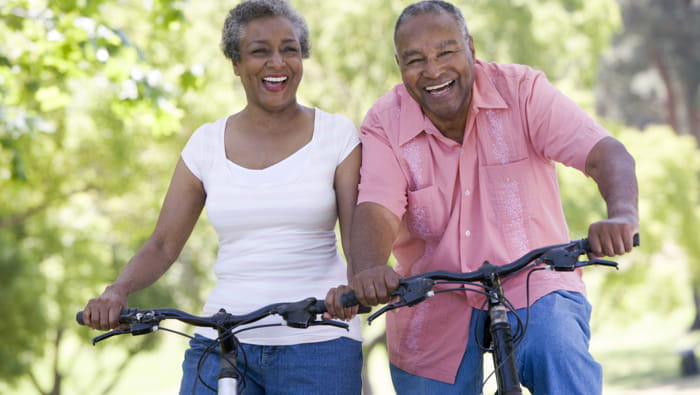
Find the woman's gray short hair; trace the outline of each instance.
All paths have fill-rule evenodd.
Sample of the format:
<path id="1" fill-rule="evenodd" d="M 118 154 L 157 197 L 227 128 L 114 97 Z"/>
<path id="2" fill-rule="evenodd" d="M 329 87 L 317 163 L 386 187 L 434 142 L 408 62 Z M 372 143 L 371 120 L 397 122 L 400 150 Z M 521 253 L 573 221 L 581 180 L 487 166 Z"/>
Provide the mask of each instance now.
<path id="1" fill-rule="evenodd" d="M 310 56 L 310 43 L 308 27 L 305 20 L 286 0 L 246 0 L 239 4 L 234 8 L 230 10 L 223 26 L 221 43 L 220 45 L 223 52 L 226 57 L 234 62 L 240 61 L 240 42 L 246 25 L 253 20 L 265 17 L 274 17 L 281 16 L 286 18 L 291 21 L 293 25 L 300 42 L 302 59 Z"/>
<path id="2" fill-rule="evenodd" d="M 459 8 L 448 2 L 439 0 L 424 0 L 411 4 L 405 8 L 397 19 L 394 30 L 394 41 L 396 38 L 396 33 L 399 27 L 407 20 L 415 16 L 430 13 L 437 13 L 435 14 L 445 13 L 453 16 L 462 31 L 465 38 L 469 36 L 469 32 L 467 26 L 465 18 Z"/>

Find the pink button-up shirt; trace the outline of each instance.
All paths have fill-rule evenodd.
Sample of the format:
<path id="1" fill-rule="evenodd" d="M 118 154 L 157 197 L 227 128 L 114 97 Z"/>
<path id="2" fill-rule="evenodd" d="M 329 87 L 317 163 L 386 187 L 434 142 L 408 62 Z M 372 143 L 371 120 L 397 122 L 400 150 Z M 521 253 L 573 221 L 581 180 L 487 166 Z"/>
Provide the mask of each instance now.
<path id="1" fill-rule="evenodd" d="M 444 137 L 424 114 L 402 84 L 396 86 L 370 109 L 361 127 L 363 158 L 358 202 L 373 202 L 382 205 L 402 220 L 399 234 L 392 251 L 397 260 L 396 271 L 403 277 L 434 270 L 465 272 L 475 270 L 486 260 L 497 265 L 509 263 L 532 249 L 570 240 L 560 199 L 555 166 L 555 160 L 583 171 L 588 153 L 597 142 L 609 134 L 574 103 L 553 87 L 542 73 L 521 65 L 505 65 L 476 61 L 473 94 L 462 145 Z M 413 307 L 394 310 L 387 315 L 387 337 L 391 362 L 406 372 L 453 384 L 467 344 L 471 309 L 483 306 L 484 298 L 475 293 L 459 291 L 441 294 Z M 530 277 L 529 303 L 556 289 L 586 292 L 579 272 L 565 273 L 538 271 Z M 520 275 L 504 284 L 506 296 L 516 308 L 526 307 L 526 275 Z"/>

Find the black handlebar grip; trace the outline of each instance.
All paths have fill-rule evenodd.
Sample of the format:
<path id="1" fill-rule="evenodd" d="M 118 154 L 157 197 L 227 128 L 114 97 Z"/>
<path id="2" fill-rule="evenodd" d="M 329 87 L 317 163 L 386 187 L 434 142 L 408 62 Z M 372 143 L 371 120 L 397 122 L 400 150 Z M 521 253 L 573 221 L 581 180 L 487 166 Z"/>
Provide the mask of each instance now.
<path id="1" fill-rule="evenodd" d="M 345 307 L 351 307 L 357 305 L 361 304 L 360 303 L 357 299 L 355 294 L 354 291 L 349 291 L 349 292 L 342 294 L 340 298 L 341 304 Z"/>
<path id="2" fill-rule="evenodd" d="M 354 291 L 350 291 L 346 293 L 341 295 L 340 300 L 343 307 L 351 307 L 359 305 L 358 314 L 364 314 L 371 312 L 371 307 L 366 306 L 361 304 L 357 299 Z"/>
<path id="3" fill-rule="evenodd" d="M 590 243 L 587 237 L 583 239 L 580 239 L 580 245 L 583 250 L 587 252 L 585 253 L 590 253 L 591 251 Z"/>
<path id="4" fill-rule="evenodd" d="M 327 312 L 325 302 L 326 301 L 318 299 L 320 300 L 316 300 L 314 304 L 315 308 L 310 310 L 313 313 L 323 313 Z"/>
<path id="5" fill-rule="evenodd" d="M 81 325 L 85 325 L 84 321 L 83 320 L 83 311 L 79 311 L 76 315 L 76 319 L 77 323 Z"/>
<path id="6" fill-rule="evenodd" d="M 591 252 L 589 240 L 586 238 L 580 240 L 581 242 L 581 246 L 585 251 L 590 252 Z M 640 237 L 639 233 L 635 233 L 633 236 L 633 247 L 637 247 L 640 246 Z"/>

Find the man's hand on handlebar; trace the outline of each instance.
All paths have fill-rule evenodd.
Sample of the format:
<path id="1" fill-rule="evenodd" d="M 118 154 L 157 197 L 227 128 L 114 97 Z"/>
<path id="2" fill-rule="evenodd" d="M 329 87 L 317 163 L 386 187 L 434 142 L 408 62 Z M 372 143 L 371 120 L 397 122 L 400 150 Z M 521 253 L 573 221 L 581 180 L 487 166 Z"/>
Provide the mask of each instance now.
<path id="1" fill-rule="evenodd" d="M 588 235 L 592 255 L 597 257 L 621 255 L 632 251 L 634 235 L 639 231 L 639 225 L 637 220 L 633 218 L 621 217 L 611 217 L 610 219 L 599 221 L 590 225 Z"/>
<path id="2" fill-rule="evenodd" d="M 393 298 L 391 294 L 399 285 L 399 276 L 389 265 L 382 265 L 366 269 L 356 274 L 352 279 L 350 283 L 350 287 L 355 293 L 357 299 L 362 305 L 369 306 L 374 306 L 378 304 L 383 304 L 388 302 Z"/>

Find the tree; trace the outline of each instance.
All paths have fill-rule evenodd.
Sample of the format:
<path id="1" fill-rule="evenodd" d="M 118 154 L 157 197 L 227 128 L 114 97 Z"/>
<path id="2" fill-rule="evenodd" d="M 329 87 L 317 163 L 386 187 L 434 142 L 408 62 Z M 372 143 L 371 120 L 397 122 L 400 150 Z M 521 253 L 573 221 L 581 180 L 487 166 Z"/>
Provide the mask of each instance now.
<path id="1" fill-rule="evenodd" d="M 622 11 L 624 27 L 614 38 L 612 49 L 606 54 L 600 73 L 598 113 L 644 130 L 649 125 L 667 123 L 678 135 L 691 135 L 694 140 L 687 143 L 700 148 L 700 49 L 694 43 L 700 40 L 700 2 L 687 0 L 643 1 L 619 0 Z M 686 214 L 682 228 L 692 234 L 692 228 L 697 227 L 699 219 L 696 212 L 699 204 L 696 199 L 683 202 L 689 206 L 672 205 Z M 694 269 L 691 273 L 691 284 L 696 313 L 690 329 L 700 330 L 700 272 Z M 700 265 L 697 242 L 683 233 L 677 240 L 687 253 L 691 268 Z"/>
<path id="2" fill-rule="evenodd" d="M 8 387 L 17 384 L 19 378 L 29 377 L 37 392 L 59 394 L 70 368 L 64 348 L 68 328 L 75 326 L 73 317 L 89 297 L 98 294 L 102 285 L 112 279 L 138 244 L 146 238 L 155 212 L 164 190 L 164 171 L 173 167 L 175 161 L 163 162 L 163 152 L 172 152 L 172 145 L 183 138 L 177 135 L 182 114 L 176 97 L 197 83 L 197 77 L 184 61 L 184 52 L 165 47 L 162 43 L 177 42 L 185 27 L 180 2 L 163 0 L 152 3 L 95 1 L 85 3 L 73 1 L 16 1 L 0 4 L 0 28 L 5 39 L 0 47 L 0 183 L 0 266 L 5 274 L 0 282 L 0 296 L 9 303 L 2 303 L 3 324 L 0 333 L 5 340 L 1 351 L 0 375 Z M 155 287 L 139 297 L 148 297 L 151 303 L 167 303 L 173 299 L 164 287 Z M 154 337 L 127 346 L 127 354 L 153 346 Z M 115 377 L 95 376 L 108 378 L 101 385 L 82 389 L 87 392 L 107 392 Z M 47 375 L 41 361 L 53 360 Z M 141 193 L 143 186 L 156 191 L 153 195 Z M 129 24 L 130 19 L 144 22 Z"/>
<path id="3" fill-rule="evenodd" d="M 600 101 L 598 112 L 641 128 L 651 123 L 666 123 L 679 134 L 691 134 L 700 142 L 700 50 L 695 44 L 700 38 L 700 2 L 687 0 L 666 0 L 662 1 L 646 0 L 619 0 L 622 11 L 624 27 L 614 38 L 613 46 L 606 56 L 601 73 L 600 96 L 609 99 Z"/>
<path id="4" fill-rule="evenodd" d="M 9 302 L 0 307 L 4 320 L 0 327 L 4 342 L 0 354 L 0 393 L 27 378 L 37 393 L 57 393 L 66 388 L 81 393 L 108 393 L 119 378 L 119 367 L 128 363 L 129 355 L 160 337 L 128 338 L 93 349 L 87 343 L 90 333 L 73 322 L 74 313 L 111 281 L 151 231 L 177 155 L 187 137 L 200 124 L 242 109 L 243 93 L 218 47 L 221 24 L 231 4 L 161 0 L 143 2 L 135 0 L 59 1 L 13 0 L 0 4 L 0 29 L 5 39 L 0 45 L 0 271 L 0 297 Z M 524 63 L 545 71 L 555 84 L 587 109 L 593 107 L 592 89 L 600 56 L 621 21 L 618 6 L 613 0 L 458 0 L 476 44 L 477 56 L 483 60 Z M 401 79 L 393 59 L 393 22 L 409 0 L 339 2 L 335 1 L 291 0 L 309 22 L 313 48 L 299 93 L 302 103 L 345 114 L 359 125 L 368 107 Z M 671 136 L 659 128 L 640 135 L 611 123 L 610 129 L 632 148 L 639 161 L 642 190 L 642 258 L 659 252 L 669 239 L 691 247 L 693 221 L 699 213 L 691 192 L 699 190 L 687 177 L 697 173 L 697 164 L 683 158 L 699 156 L 687 144 L 688 139 Z M 215 239 L 205 221 L 201 221 L 178 262 L 156 285 L 130 299 L 130 304 L 142 307 L 171 304 L 184 309 L 198 309 L 209 281 L 206 263 L 214 261 Z M 580 235 L 590 221 L 605 214 L 598 193 L 580 175 L 569 177 L 564 169 L 562 190 L 573 233 Z M 116 360 L 95 359 L 95 365 L 110 365 L 89 383 L 75 381 L 73 364 L 97 353 L 123 351 Z M 641 265 L 630 265 L 635 268 L 610 280 L 641 286 L 647 274 Z M 365 332 L 373 353 L 384 353 L 381 327 Z M 28 332 L 26 323 L 43 323 Z M 189 292 L 169 292 L 179 288 Z"/>

